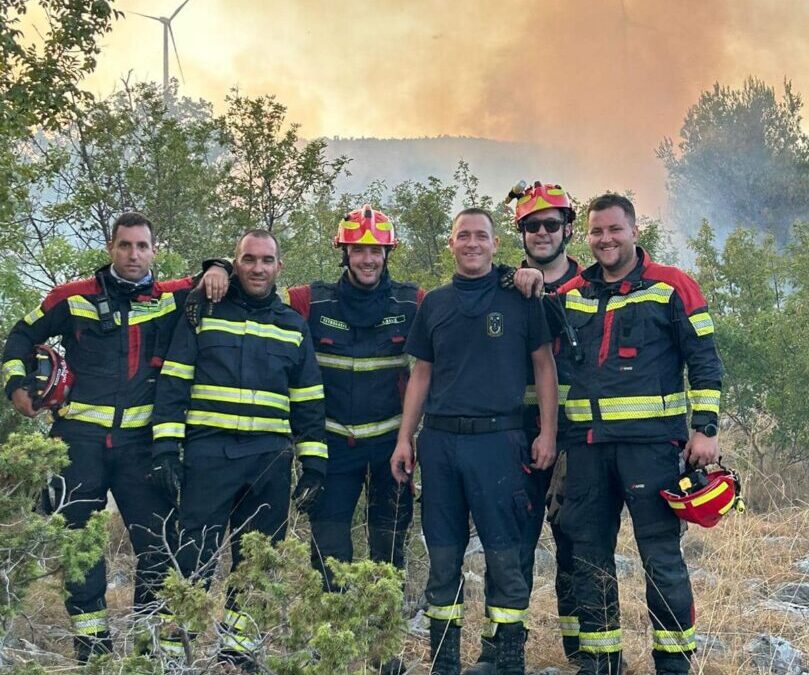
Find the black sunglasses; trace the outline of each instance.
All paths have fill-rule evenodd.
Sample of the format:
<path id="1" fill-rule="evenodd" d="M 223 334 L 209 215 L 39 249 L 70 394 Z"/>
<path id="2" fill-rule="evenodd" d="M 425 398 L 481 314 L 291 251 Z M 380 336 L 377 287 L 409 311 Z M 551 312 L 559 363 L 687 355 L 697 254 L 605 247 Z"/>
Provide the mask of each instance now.
<path id="1" fill-rule="evenodd" d="M 547 233 L 555 233 L 567 223 L 565 221 L 554 219 L 531 219 L 521 223 L 521 228 L 525 231 L 531 233 L 537 233 L 543 225 Z"/>

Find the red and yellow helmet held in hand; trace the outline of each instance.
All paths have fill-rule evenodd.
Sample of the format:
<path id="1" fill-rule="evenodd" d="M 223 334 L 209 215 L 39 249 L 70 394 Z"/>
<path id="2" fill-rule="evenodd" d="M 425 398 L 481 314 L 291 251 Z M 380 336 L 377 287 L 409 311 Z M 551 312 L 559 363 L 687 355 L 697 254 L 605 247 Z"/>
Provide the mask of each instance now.
<path id="1" fill-rule="evenodd" d="M 352 211 L 345 215 L 338 227 L 338 231 L 334 241 L 335 247 L 348 244 L 369 245 L 375 245 L 393 248 L 397 245 L 393 225 L 385 214 L 372 208 L 368 203 L 359 208 Z"/>
<path id="2" fill-rule="evenodd" d="M 62 406 L 66 401 L 74 381 L 74 376 L 62 355 L 49 345 L 45 344 L 35 345 L 31 367 L 26 378 L 26 387 L 32 399 L 33 409 L 38 410 L 45 408 L 54 410 Z"/>
<path id="3" fill-rule="evenodd" d="M 735 471 L 726 469 L 720 465 L 718 470 L 707 472 L 701 469 L 691 468 L 681 475 L 677 487 L 661 490 L 660 494 L 674 511 L 675 515 L 684 520 L 708 528 L 715 526 L 724 515 L 733 509 L 743 513 L 745 506 L 741 494 L 741 483 L 738 475 Z"/>
<path id="4" fill-rule="evenodd" d="M 520 221 L 529 215 L 540 210 L 553 208 L 560 209 L 566 217 L 567 222 L 574 222 L 576 215 L 572 202 L 566 191 L 559 184 L 544 184 L 540 181 L 536 181 L 529 187 L 525 181 L 521 181 L 513 187 L 505 201 L 508 203 L 517 198 L 517 204 L 515 214 L 515 222 L 519 225 Z"/>

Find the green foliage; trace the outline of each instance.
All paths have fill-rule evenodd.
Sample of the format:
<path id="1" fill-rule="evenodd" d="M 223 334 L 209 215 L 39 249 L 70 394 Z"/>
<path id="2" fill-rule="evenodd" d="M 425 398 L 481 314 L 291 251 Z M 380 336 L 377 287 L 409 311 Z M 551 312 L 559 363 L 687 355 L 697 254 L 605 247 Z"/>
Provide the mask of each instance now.
<path id="1" fill-rule="evenodd" d="M 60 472 L 68 464 L 67 447 L 61 440 L 48 438 L 38 434 L 18 434 L 14 433 L 0 448 L 0 522 L 4 523 L 0 531 L 0 578 L 4 581 L 0 586 L 0 642 L 9 629 L 32 584 L 37 580 L 59 572 L 69 581 L 80 581 L 103 553 L 106 541 L 105 514 L 94 514 L 84 529 L 68 529 L 60 512 L 64 504 L 57 505 L 54 514 L 47 516 L 33 510 L 51 474 Z"/>
<path id="2" fill-rule="evenodd" d="M 795 221 L 805 218 L 809 210 L 809 137 L 801 126 L 802 99 L 786 80 L 780 101 L 773 88 L 754 78 L 748 78 L 740 90 L 715 84 L 712 90 L 704 92 L 697 103 L 688 110 L 676 148 L 672 139 L 665 139 L 656 150 L 668 173 L 668 188 L 676 223 L 687 232 L 693 232 L 704 217 L 721 233 L 726 234 L 738 226 L 771 233 L 780 244 L 785 242 Z"/>

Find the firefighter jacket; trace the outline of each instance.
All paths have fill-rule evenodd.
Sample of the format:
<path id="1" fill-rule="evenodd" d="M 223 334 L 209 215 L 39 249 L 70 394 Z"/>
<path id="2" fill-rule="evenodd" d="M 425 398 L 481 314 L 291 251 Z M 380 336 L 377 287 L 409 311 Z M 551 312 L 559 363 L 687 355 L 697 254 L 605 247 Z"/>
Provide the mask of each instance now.
<path id="1" fill-rule="evenodd" d="M 633 442 L 684 441 L 688 439 L 687 409 L 690 402 L 693 427 L 717 421 L 719 409 L 722 367 L 714 342 L 714 325 L 697 283 L 678 268 L 653 263 L 645 251 L 638 248 L 638 265 L 624 280 L 614 283 L 604 282 L 600 265 L 595 264 L 558 289 L 570 323 L 576 331 L 581 349 L 577 360 L 569 343 L 562 343 L 559 359 L 563 363 L 562 372 L 569 373 L 570 385 L 564 407 L 570 426 L 567 439 L 575 441 L 602 442 Z M 689 390 L 685 391 L 684 366 L 688 368 Z"/>
<path id="2" fill-rule="evenodd" d="M 348 438 L 349 446 L 367 439 L 378 441 L 395 437 L 401 422 L 402 402 L 409 374 L 409 363 L 404 346 L 418 306 L 425 293 L 415 285 L 391 281 L 387 308 L 379 322 L 367 327 L 349 325 L 342 311 L 337 284 L 320 282 L 286 289 L 285 294 L 288 303 L 308 321 L 323 379 L 326 396 L 326 431 Z"/>
<path id="3" fill-rule="evenodd" d="M 211 313 L 203 317 L 196 329 L 186 320 L 179 321 L 160 374 L 155 403 L 153 454 L 179 451 L 179 443 L 226 437 L 228 441 L 227 457 L 236 457 L 283 449 L 294 443 L 297 456 L 305 466 L 325 474 L 327 455 L 324 427 L 323 387 L 307 325 L 300 315 L 284 305 L 274 291 L 264 299 L 254 299 L 243 293 L 237 277 L 231 277 L 231 284 L 224 300 L 211 306 Z"/>
<path id="4" fill-rule="evenodd" d="M 583 269 L 574 258 L 567 256 L 568 268 L 562 276 L 553 282 L 545 282 L 545 313 L 553 339 L 552 349 L 556 360 L 558 383 L 558 393 L 557 438 L 562 439 L 564 435 L 566 420 L 564 413 L 564 404 L 570 388 L 570 378 L 569 367 L 566 362 L 558 359 L 563 341 L 567 339 L 564 333 L 563 326 L 562 306 L 557 295 L 551 295 L 562 285 L 580 273 Z M 534 379 L 533 366 L 528 371 L 529 380 L 524 397 L 524 416 L 526 433 L 530 432 L 531 438 L 536 435 L 539 430 L 538 401 Z M 529 267 L 524 260 L 521 267 Z"/>
<path id="5" fill-rule="evenodd" d="M 108 264 L 96 272 L 94 278 L 59 285 L 46 296 L 41 305 L 18 322 L 10 332 L 3 355 L 3 382 L 8 397 L 22 385 L 26 372 L 25 364 L 32 355 L 34 346 L 54 336 L 61 336 L 66 360 L 76 378 L 66 404 L 55 413 L 54 435 L 75 434 L 91 437 L 105 437 L 108 446 L 144 439 L 148 442 L 153 409 L 155 382 L 175 324 L 193 282 L 191 278 L 162 282 L 151 282 L 137 286 L 127 284 L 113 277 Z"/>

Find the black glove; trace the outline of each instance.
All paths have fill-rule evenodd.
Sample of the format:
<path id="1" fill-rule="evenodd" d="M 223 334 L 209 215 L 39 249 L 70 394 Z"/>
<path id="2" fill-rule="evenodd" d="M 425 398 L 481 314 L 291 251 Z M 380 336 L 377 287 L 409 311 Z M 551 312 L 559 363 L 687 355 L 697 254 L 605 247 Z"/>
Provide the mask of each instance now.
<path id="1" fill-rule="evenodd" d="M 199 326 L 203 316 L 206 312 L 210 313 L 211 309 L 211 304 L 205 294 L 204 288 L 197 286 L 189 292 L 185 305 L 185 314 L 187 319 L 191 326 L 195 328 Z"/>
<path id="2" fill-rule="evenodd" d="M 304 468 L 293 494 L 292 499 L 298 511 L 309 514 L 314 507 L 319 497 L 323 490 L 323 475 L 315 470 Z"/>
<path id="3" fill-rule="evenodd" d="M 184 475 L 184 471 L 183 466 L 178 454 L 172 453 L 165 453 L 154 458 L 151 473 L 151 480 L 154 485 L 164 492 L 176 506 L 179 502 L 180 490 Z"/>
<path id="4" fill-rule="evenodd" d="M 508 289 L 515 289 L 514 278 L 517 268 L 512 267 L 504 264 L 501 264 L 496 267 L 499 277 L 499 281 L 501 288 Z"/>

